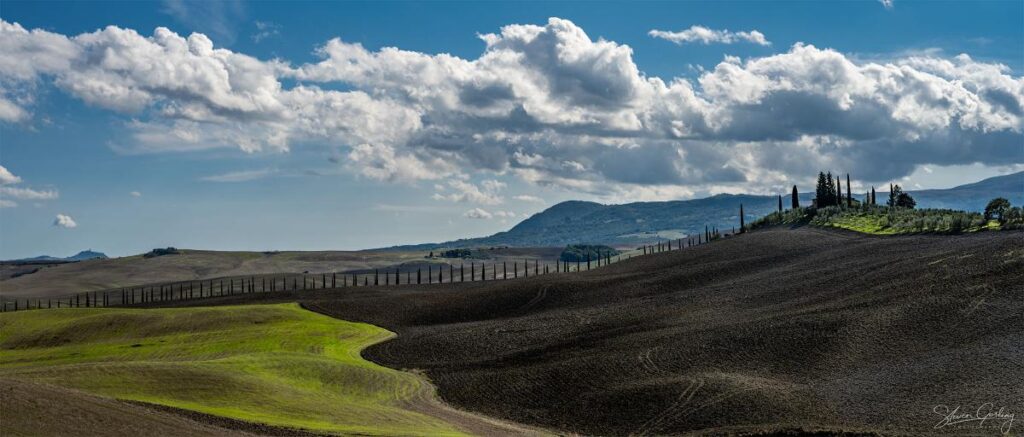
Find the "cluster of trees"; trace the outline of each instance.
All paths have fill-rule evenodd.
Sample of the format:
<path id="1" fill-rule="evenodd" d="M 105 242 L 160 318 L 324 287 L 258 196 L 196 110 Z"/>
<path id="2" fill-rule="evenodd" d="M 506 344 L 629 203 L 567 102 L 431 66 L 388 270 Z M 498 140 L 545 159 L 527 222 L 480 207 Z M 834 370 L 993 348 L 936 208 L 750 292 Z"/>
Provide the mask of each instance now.
<path id="1" fill-rule="evenodd" d="M 832 206 L 841 206 L 852 207 L 856 204 L 877 205 L 875 190 L 873 186 L 870 191 L 865 193 L 863 201 L 854 200 L 852 194 L 852 185 L 849 174 L 846 175 L 846 192 L 844 197 L 842 182 L 838 175 L 833 179 L 831 172 L 819 172 L 816 188 L 816 207 L 821 208 Z M 912 209 L 916 206 L 916 201 L 898 185 L 890 184 L 889 198 L 886 204 L 890 207 L 896 207 Z M 796 202 L 796 188 L 794 185 L 794 208 L 798 206 Z"/>
<path id="2" fill-rule="evenodd" d="M 820 172 L 816 186 L 815 198 L 817 207 L 840 206 L 844 201 L 841 181 L 837 175 L 833 181 L 832 172 L 826 173 Z M 848 177 L 848 188 L 849 186 L 849 175 Z M 845 200 L 849 202 L 850 198 Z"/>
<path id="3" fill-rule="evenodd" d="M 1007 199 L 999 197 L 992 200 L 986 205 L 983 216 L 986 221 L 993 220 L 998 221 L 1003 228 L 1019 228 L 1024 227 L 1024 210 L 1020 207 L 1013 207 Z"/>
<path id="4" fill-rule="evenodd" d="M 916 201 L 907 193 L 905 193 L 899 185 L 894 185 L 890 184 L 890 192 L 887 204 L 890 207 L 898 207 L 912 209 L 916 206 Z"/>
<path id="5" fill-rule="evenodd" d="M 814 225 L 848 227 L 867 232 L 889 233 L 924 232 L 956 233 L 992 228 L 991 221 L 998 221 L 1000 229 L 1015 229 L 1024 228 L 1024 209 L 1012 206 L 1006 198 L 996 198 L 989 202 L 983 213 L 938 209 L 915 210 L 916 201 L 898 185 L 890 183 L 889 198 L 882 207 L 877 205 L 875 187 L 864 193 L 862 202 L 852 198 L 852 185 L 847 174 L 846 193 L 844 193 L 841 178 L 820 171 L 816 187 L 814 208 L 800 208 L 797 187 L 792 189 L 792 209 L 784 212 L 780 195 L 779 210 L 756 220 L 750 225 L 750 229 L 773 225 L 809 222 Z"/>
<path id="6" fill-rule="evenodd" d="M 425 258 L 432 258 L 436 257 L 445 258 L 450 258 L 467 259 L 472 258 L 487 259 L 487 257 L 473 251 L 473 250 L 466 248 L 458 248 L 454 249 L 449 249 L 441 251 L 436 254 L 432 250 Z"/>
<path id="7" fill-rule="evenodd" d="M 609 246 L 599 245 L 573 244 L 575 245 L 567 245 L 560 255 L 559 259 L 564 262 L 585 262 L 589 260 L 595 260 L 602 258 L 619 255 L 619 251 Z"/>
<path id="8" fill-rule="evenodd" d="M 166 248 L 158 248 L 154 249 L 147 253 L 142 256 L 145 258 L 152 258 L 160 256 L 171 255 L 176 255 L 182 253 L 174 247 L 168 247 Z"/>

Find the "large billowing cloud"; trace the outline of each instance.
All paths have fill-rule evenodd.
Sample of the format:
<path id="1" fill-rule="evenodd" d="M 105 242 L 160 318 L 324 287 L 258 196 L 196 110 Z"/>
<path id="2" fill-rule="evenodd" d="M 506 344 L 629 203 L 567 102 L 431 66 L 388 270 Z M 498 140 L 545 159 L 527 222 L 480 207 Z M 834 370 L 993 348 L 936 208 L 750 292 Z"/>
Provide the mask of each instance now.
<path id="1" fill-rule="evenodd" d="M 92 105 L 131 114 L 133 137 L 125 141 L 127 151 L 189 150 L 233 146 L 249 152 L 285 151 L 297 144 L 320 144 L 343 149 L 342 164 L 365 176 L 386 181 L 461 179 L 473 174 L 510 175 L 531 183 L 616 199 L 672 198 L 725 190 L 768 191 L 813 176 L 820 168 L 849 172 L 862 181 L 882 181 L 906 175 L 919 164 L 1023 164 L 1024 79 L 1002 65 L 977 61 L 965 55 L 948 58 L 926 55 L 901 57 L 885 62 L 865 62 L 807 44 L 796 44 L 780 54 L 743 60 L 731 56 L 693 81 L 645 76 L 633 61 L 631 47 L 602 39 L 595 40 L 570 21 L 553 18 L 544 25 L 508 25 L 495 34 L 482 35 L 484 52 L 474 60 L 388 48 L 374 51 L 335 38 L 317 49 L 321 61 L 294 66 L 282 60 L 262 60 L 216 47 L 201 33 L 183 37 L 161 27 L 148 37 L 116 27 L 71 37 L 0 22 L 0 119 L 15 123 L 31 119 L 33 88 L 45 80 Z M 467 186 L 451 186 L 437 198 L 494 205 L 496 196 L 478 196 Z M 299 84 L 285 87 L 284 78 Z"/>

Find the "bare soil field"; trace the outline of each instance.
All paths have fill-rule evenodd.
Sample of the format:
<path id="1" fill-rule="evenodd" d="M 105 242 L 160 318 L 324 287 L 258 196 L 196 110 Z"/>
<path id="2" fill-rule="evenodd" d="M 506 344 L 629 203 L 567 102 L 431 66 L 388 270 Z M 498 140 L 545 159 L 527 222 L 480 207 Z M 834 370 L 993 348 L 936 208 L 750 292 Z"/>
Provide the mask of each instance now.
<path id="1" fill-rule="evenodd" d="M 876 237 L 809 228 L 776 228 L 752 233 L 685 250 L 636 258 L 586 273 L 539 276 L 520 280 L 404 287 L 383 287 L 235 296 L 171 305 L 200 305 L 262 301 L 300 301 L 307 308 L 343 319 L 371 323 L 399 333 L 396 339 L 365 349 L 364 357 L 393 368 L 422 370 L 438 387 L 442 398 L 455 406 L 497 418 L 573 433 L 607 435 L 656 435 L 690 433 L 949 433 L 989 435 L 1000 432 L 1004 419 L 942 426 L 943 412 L 956 408 L 973 413 L 984 407 L 1021 415 L 1024 338 L 1024 235 L 1019 232 L 978 233 L 973 235 Z"/>
<path id="2" fill-rule="evenodd" d="M 246 278 L 257 275 L 269 274 L 346 272 L 364 274 L 380 269 L 392 272 L 397 268 L 402 272 L 413 272 L 420 267 L 465 263 L 468 269 L 469 263 L 512 261 L 539 259 L 554 262 L 562 248 L 501 248 L 483 251 L 487 259 L 466 260 L 443 258 L 425 258 L 429 251 L 396 251 L 392 250 L 279 252 L 242 252 L 183 250 L 181 254 L 152 257 L 135 256 L 68 263 L 33 265 L 5 265 L 0 271 L 0 299 L 52 298 L 81 292 L 117 289 L 123 287 L 164 284 L 182 281 L 221 278 Z"/>
<path id="3" fill-rule="evenodd" d="M 7 379 L 0 379 L 0 415 L 5 435 L 16 436 L 71 436 L 76 435 L 109 436 L 147 435 L 154 436 L 249 436 L 258 435 L 235 429 L 230 429 L 191 419 L 181 414 L 91 395 L 78 391 L 40 383 Z"/>

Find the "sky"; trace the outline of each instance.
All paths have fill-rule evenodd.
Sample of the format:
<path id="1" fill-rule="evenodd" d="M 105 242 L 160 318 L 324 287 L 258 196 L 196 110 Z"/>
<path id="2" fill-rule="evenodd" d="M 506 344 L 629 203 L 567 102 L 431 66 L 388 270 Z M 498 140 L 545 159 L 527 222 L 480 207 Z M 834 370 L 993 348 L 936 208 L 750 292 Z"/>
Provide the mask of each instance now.
<path id="1" fill-rule="evenodd" d="M 562 200 L 579 199 L 610 203 L 698 198 L 721 193 L 785 194 L 793 184 L 810 189 L 819 170 L 852 175 L 854 191 L 895 182 L 909 189 L 946 188 L 1024 169 L 1024 1 L 660 2 L 35 2 L 3 1 L 0 16 L 0 260 L 40 255 L 66 256 L 88 248 L 119 257 L 165 246 L 225 250 L 346 250 L 448 240 L 496 233 Z"/>

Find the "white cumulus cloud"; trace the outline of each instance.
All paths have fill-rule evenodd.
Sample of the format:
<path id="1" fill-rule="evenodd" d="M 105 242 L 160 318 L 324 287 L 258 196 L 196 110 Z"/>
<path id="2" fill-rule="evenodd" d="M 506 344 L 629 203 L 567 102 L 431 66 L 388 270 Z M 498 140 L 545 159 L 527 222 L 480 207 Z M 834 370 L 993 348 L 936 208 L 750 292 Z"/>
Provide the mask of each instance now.
<path id="1" fill-rule="evenodd" d="M 57 214 L 52 224 L 55 227 L 65 228 L 67 229 L 74 228 L 78 226 L 77 224 L 71 216 L 64 214 Z"/>
<path id="2" fill-rule="evenodd" d="M 132 137 L 121 140 L 125 152 L 161 152 L 235 148 L 249 153 L 286 152 L 296 143 L 325 146 L 342 168 L 373 180 L 404 183 L 456 180 L 474 187 L 442 185 L 438 199 L 489 205 L 498 204 L 499 192 L 466 181 L 498 175 L 609 199 L 666 198 L 727 191 L 769 192 L 794 183 L 809 183 L 821 168 L 851 173 L 858 183 L 892 180 L 907 175 L 920 165 L 1024 164 L 1024 151 L 1020 147 L 1024 125 L 1024 79 L 1005 65 L 961 55 L 948 58 L 937 52 L 901 54 L 882 61 L 860 59 L 802 42 L 770 55 L 744 59 L 729 56 L 694 79 L 646 76 L 635 63 L 631 46 L 593 37 L 571 21 L 554 17 L 541 24 L 511 24 L 481 36 L 483 53 L 471 59 L 387 47 L 372 51 L 355 42 L 331 39 L 316 49 L 319 60 L 294 65 L 283 59 L 264 60 L 215 46 L 204 34 L 180 35 L 161 27 L 148 35 L 116 26 L 72 36 L 0 22 L 0 121 L 20 123 L 33 118 L 33 87 L 45 81 L 92 106 L 124 114 Z M 759 31 L 733 32 L 695 26 L 680 32 L 652 31 L 659 37 L 694 43 L 743 42 L 770 44 Z"/>
<path id="3" fill-rule="evenodd" d="M 0 165 L 0 185 L 5 185 L 21 183 L 22 179 L 12 173 L 4 166 Z"/>

